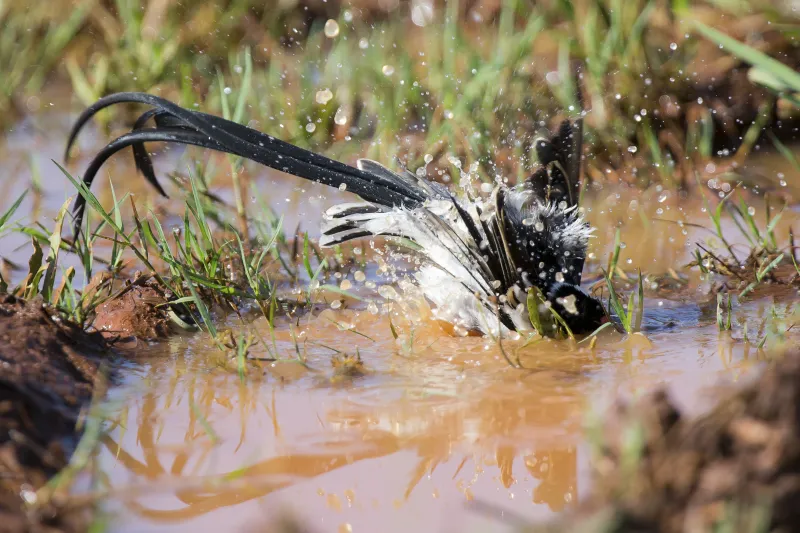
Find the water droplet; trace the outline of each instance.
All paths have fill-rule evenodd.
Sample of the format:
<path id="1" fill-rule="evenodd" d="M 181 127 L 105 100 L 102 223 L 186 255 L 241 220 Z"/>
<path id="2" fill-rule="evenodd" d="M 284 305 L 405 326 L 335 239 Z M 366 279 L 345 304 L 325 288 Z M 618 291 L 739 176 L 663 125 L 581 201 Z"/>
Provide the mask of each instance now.
<path id="1" fill-rule="evenodd" d="M 416 0 L 412 3 L 411 16 L 412 21 L 416 26 L 424 27 L 433 21 L 433 15 L 434 11 L 431 3 L 424 0 Z"/>
<path id="2" fill-rule="evenodd" d="M 428 164 L 432 162 L 433 160 L 433 156 L 430 154 L 425 154 L 424 159 L 425 163 Z"/>
<path id="3" fill-rule="evenodd" d="M 327 88 L 317 91 L 315 96 L 315 100 L 318 104 L 325 105 L 333 98 L 333 94 L 331 90 Z"/>
<path id="4" fill-rule="evenodd" d="M 232 90 L 230 87 L 226 87 L 223 89 L 223 93 L 226 95 L 228 95 L 232 94 Z"/>
<path id="5" fill-rule="evenodd" d="M 493 184 L 489 183 L 482 183 L 480 188 L 482 192 L 487 193 L 491 193 L 494 188 Z"/>
<path id="6" fill-rule="evenodd" d="M 388 300 L 392 300 L 397 298 L 397 291 L 390 285 L 381 285 L 378 289 L 378 294 L 379 294 Z"/>
<path id="7" fill-rule="evenodd" d="M 368 312 L 374 315 L 378 314 L 379 309 L 377 305 L 374 301 L 370 301 L 367 308 Z"/>
<path id="8" fill-rule="evenodd" d="M 636 146 L 632 145 L 633 146 L 629 146 L 627 150 L 628 150 L 628 152 L 633 154 L 637 152 L 638 148 Z"/>
<path id="9" fill-rule="evenodd" d="M 387 64 L 382 67 L 382 73 L 386 76 L 390 76 L 394 74 L 395 70 L 393 66 Z"/>
<path id="10" fill-rule="evenodd" d="M 751 207 L 748 207 L 748 213 L 750 216 L 754 216 L 756 212 L 755 208 L 753 206 L 749 206 Z"/>
<path id="11" fill-rule="evenodd" d="M 331 301 L 330 307 L 333 309 L 339 309 L 341 306 L 342 305 L 341 301 L 337 299 L 332 302 Z"/>
<path id="12" fill-rule="evenodd" d="M 368 48 L 369 44 L 368 40 L 365 38 L 361 38 L 359 41 L 359 48 L 363 50 L 367 48 Z"/>
<path id="13" fill-rule="evenodd" d="M 327 38 L 334 38 L 339 35 L 340 28 L 337 22 L 333 19 L 329 19 L 324 26 L 324 32 Z"/>
<path id="14" fill-rule="evenodd" d="M 536 230 L 540 232 L 544 230 L 544 224 L 540 221 L 538 221 L 534 226 Z"/>
<path id="15" fill-rule="evenodd" d="M 343 183 L 339 185 L 338 189 L 341 191 L 346 191 L 347 187 L 346 183 Z"/>
<path id="16" fill-rule="evenodd" d="M 522 224 L 526 226 L 532 226 L 535 220 L 534 218 L 526 218 L 522 220 Z"/>
<path id="17" fill-rule="evenodd" d="M 564 279 L 563 273 L 559 272 L 558 271 L 555 275 L 555 280 L 560 283 L 561 283 L 565 280 Z"/>
<path id="18" fill-rule="evenodd" d="M 451 119 L 454 117 L 454 113 L 450 110 L 445 110 L 444 115 L 447 120 Z"/>
<path id="19" fill-rule="evenodd" d="M 343 290 L 348 290 L 352 288 L 352 284 L 348 279 L 344 279 L 340 284 L 340 288 Z"/>
<path id="20" fill-rule="evenodd" d="M 678 46 L 677 43 L 673 42 L 669 45 L 669 46 L 672 51 L 673 51 L 677 50 Z"/>
<path id="21" fill-rule="evenodd" d="M 357 282 L 361 282 L 365 281 L 366 277 L 365 273 L 362 271 L 356 271 L 354 274 L 354 278 Z"/>
<path id="22" fill-rule="evenodd" d="M 40 109 L 41 104 L 40 99 L 36 96 L 30 96 L 26 101 L 27 108 L 30 112 L 34 113 Z"/>
<path id="23" fill-rule="evenodd" d="M 307 123 L 305 127 L 305 130 L 310 133 L 312 133 L 314 132 L 316 128 L 315 124 L 311 123 Z"/>
<path id="24" fill-rule="evenodd" d="M 37 501 L 37 494 L 30 485 L 24 483 L 21 487 L 19 495 L 27 504 L 35 504 Z"/>

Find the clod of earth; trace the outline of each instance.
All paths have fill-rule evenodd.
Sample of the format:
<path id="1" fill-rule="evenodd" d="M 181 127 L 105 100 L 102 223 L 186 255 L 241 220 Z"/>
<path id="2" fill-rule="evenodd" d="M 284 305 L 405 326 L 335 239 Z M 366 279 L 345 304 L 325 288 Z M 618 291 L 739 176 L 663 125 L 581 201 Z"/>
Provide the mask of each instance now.
<path id="1" fill-rule="evenodd" d="M 661 532 L 706 531 L 793 531 L 800 522 L 800 351 L 793 351 L 770 367 L 753 383 L 724 397 L 708 414 L 691 420 L 682 412 L 664 390 L 657 391 L 632 404 L 619 404 L 604 423 L 602 443 L 595 466 L 595 486 L 593 494 L 575 516 L 568 518 L 570 530 L 580 522 L 592 531 L 657 531 Z"/>
<path id="2" fill-rule="evenodd" d="M 54 311 L 36 300 L 27 302 L 8 295 L 0 297 L 0 519 L 3 531 L 80 531 L 85 529 L 87 516 L 79 509 L 68 509 L 55 502 L 26 513 L 26 500 L 52 476 L 65 466 L 74 445 L 76 425 L 81 407 L 91 399 L 101 363 L 107 353 L 102 335 L 85 333 L 80 328 L 57 319 Z"/>
<path id="3" fill-rule="evenodd" d="M 147 340 L 165 338 L 170 333 L 170 322 L 161 306 L 167 302 L 163 294 L 154 288 L 149 286 L 131 285 L 129 290 L 117 297 L 104 303 L 98 308 L 92 325 L 105 336 L 115 338 L 120 340 L 133 338 Z"/>

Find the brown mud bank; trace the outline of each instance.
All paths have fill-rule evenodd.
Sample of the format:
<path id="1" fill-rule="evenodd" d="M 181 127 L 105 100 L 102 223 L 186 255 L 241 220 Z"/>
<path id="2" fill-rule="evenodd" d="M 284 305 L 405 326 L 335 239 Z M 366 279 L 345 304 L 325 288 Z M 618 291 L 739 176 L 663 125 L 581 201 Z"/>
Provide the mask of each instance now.
<path id="1" fill-rule="evenodd" d="M 684 532 L 729 531 L 745 532 L 796 531 L 800 522 L 800 350 L 795 349 L 772 364 L 753 382 L 723 395 L 713 409 L 702 417 L 686 417 L 664 390 L 657 390 L 632 403 L 618 404 L 604 419 L 603 428 L 597 436 L 600 443 L 594 461 L 594 491 L 574 516 L 567 517 L 547 530 Z"/>
<path id="2" fill-rule="evenodd" d="M 111 346 L 125 350 L 137 346 L 139 340 L 152 340 L 166 338 L 172 330 L 163 305 L 167 301 L 162 291 L 147 281 L 135 280 L 115 296 L 97 308 L 90 332 L 59 317 L 58 312 L 38 298 L 29 301 L 10 295 L 0 295 L 0 518 L 0 531 L 85 531 L 92 516 L 85 507 L 54 498 L 41 502 L 35 492 L 67 465 L 79 437 L 82 411 L 94 397 L 104 395 L 106 380 L 102 365 L 111 355 Z"/>
<path id="3" fill-rule="evenodd" d="M 1 295 L 0 300 L 0 531 L 84 531 L 90 518 L 85 509 L 54 500 L 44 504 L 37 501 L 36 491 L 66 465 L 77 441 L 77 424 L 83 408 L 92 398 L 102 373 L 101 366 L 109 354 L 107 341 L 98 333 L 87 333 L 80 328 L 58 318 L 54 310 L 44 305 L 41 300 L 24 301 L 11 295 Z"/>

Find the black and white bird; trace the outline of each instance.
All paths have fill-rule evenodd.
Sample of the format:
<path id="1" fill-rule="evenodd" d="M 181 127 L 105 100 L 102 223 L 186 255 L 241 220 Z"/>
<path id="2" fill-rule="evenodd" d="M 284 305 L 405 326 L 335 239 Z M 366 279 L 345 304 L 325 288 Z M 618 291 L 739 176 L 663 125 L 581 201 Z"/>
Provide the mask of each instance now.
<path id="1" fill-rule="evenodd" d="M 607 319 L 602 304 L 579 286 L 592 229 L 578 208 L 582 139 L 582 119 L 562 122 L 556 133 L 535 143 L 539 166 L 525 182 L 512 188 L 498 182 L 488 198 L 468 191 L 452 192 L 446 187 L 407 171 L 395 172 L 373 161 L 361 159 L 355 168 L 219 117 L 183 108 L 168 100 L 144 93 L 118 93 L 103 98 L 81 113 L 68 139 L 66 155 L 84 125 L 101 109 L 120 103 L 139 103 L 151 106 L 135 123 L 132 131 L 115 139 L 93 158 L 82 179 L 89 187 L 103 164 L 113 154 L 131 145 L 137 168 L 162 195 L 166 195 L 156 178 L 146 142 L 164 142 L 198 146 L 233 154 L 293 175 L 354 193 L 364 201 L 337 205 L 327 211 L 319 244 L 329 246 L 368 236 L 398 237 L 414 243 L 412 252 L 422 261 L 414 275 L 417 285 L 436 308 L 437 316 L 465 330 L 496 334 L 500 330 L 530 331 L 534 328 L 526 308 L 527 292 L 537 287 L 545 299 L 544 305 L 555 311 L 575 334 L 592 332 Z M 77 235 L 86 201 L 79 196 L 75 206 L 75 226 Z M 151 120 L 155 127 L 146 127 Z"/>

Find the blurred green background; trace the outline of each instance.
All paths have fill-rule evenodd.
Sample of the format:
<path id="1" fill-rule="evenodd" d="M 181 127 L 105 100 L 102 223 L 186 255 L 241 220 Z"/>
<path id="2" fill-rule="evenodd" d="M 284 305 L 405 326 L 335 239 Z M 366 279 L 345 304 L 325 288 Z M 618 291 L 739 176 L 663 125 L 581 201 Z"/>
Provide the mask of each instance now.
<path id="1" fill-rule="evenodd" d="M 499 0 L 449 1 L 353 0 L 207 1 L 57 0 L 43 4 L 0 0 L 0 121 L 8 129 L 19 116 L 52 108 L 75 110 L 115 91 L 147 91 L 219 114 L 245 90 L 243 122 L 292 142 L 343 158 L 359 154 L 390 162 L 395 156 L 412 166 L 427 156 L 444 163 L 450 153 L 477 167 L 484 176 L 524 177 L 533 163 L 532 142 L 537 131 L 565 114 L 578 113 L 576 82 L 580 84 L 587 113 L 588 177 L 593 180 L 613 179 L 645 185 L 655 181 L 675 186 L 690 186 L 711 160 L 738 152 L 739 161 L 771 131 L 777 139 L 792 139 L 796 120 L 793 86 L 763 65 L 753 74 L 753 62 L 709 36 L 697 22 L 723 31 L 749 51 L 762 52 L 793 69 L 799 64 L 797 11 L 790 3 L 735 0 L 708 2 L 622 0 L 560 1 Z"/>

